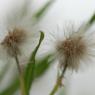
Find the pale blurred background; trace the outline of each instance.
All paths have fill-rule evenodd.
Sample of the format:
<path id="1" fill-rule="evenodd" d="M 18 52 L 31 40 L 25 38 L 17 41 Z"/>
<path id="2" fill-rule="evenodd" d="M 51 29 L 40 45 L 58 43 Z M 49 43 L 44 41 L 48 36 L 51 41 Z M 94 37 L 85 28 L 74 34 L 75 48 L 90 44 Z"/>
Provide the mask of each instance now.
<path id="1" fill-rule="evenodd" d="M 63 25 L 63 23 L 72 22 L 76 23 L 81 24 L 85 22 L 92 16 L 95 11 L 95 0 L 55 0 L 54 4 L 52 4 L 52 5 L 47 12 L 43 18 L 39 23 L 38 26 L 39 26 L 39 30 L 43 30 L 46 32 L 52 32 L 53 35 L 57 29 L 56 27 L 59 25 L 61 28 Z M 67 78 L 66 87 L 67 95 L 95 95 L 95 66 L 90 66 L 90 67 L 85 70 L 86 71 L 81 71 L 77 73 L 73 73 L 71 74 L 69 80 L 67 76 L 66 80 Z M 25 3 L 28 9 L 28 15 L 30 16 L 48 1 L 49 0 L 29 0 L 32 2 L 26 2 L 26 0 L 0 0 L 0 40 L 1 40 L 5 32 L 2 31 L 6 31 L 5 29 L 6 25 L 5 25 L 7 21 L 7 17 L 8 15 L 9 19 L 15 19 L 10 17 L 16 13 L 20 15 L 20 13 Z M 31 89 L 31 95 L 49 95 L 49 94 L 55 83 L 57 70 L 57 61 L 56 63 L 52 65 L 48 71 L 40 78 L 36 80 L 35 81 Z M 39 52 L 38 56 L 40 55 L 44 56 L 42 55 L 44 54 L 50 50 L 51 50 L 52 46 L 51 48 L 48 44 L 46 45 L 43 44 L 43 45 Z M 3 66 L 1 61 L 0 71 Z M 50 36 L 48 35 L 47 35 L 48 37 Z M 45 39 L 44 43 L 46 41 Z M 57 32 L 59 32 L 58 30 Z"/>

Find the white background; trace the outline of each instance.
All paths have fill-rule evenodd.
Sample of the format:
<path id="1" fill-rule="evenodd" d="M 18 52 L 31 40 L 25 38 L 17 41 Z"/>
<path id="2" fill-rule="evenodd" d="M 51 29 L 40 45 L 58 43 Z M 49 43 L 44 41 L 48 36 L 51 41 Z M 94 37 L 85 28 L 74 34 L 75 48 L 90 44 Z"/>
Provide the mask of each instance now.
<path id="1" fill-rule="evenodd" d="M 44 31 L 48 32 L 48 30 L 54 33 L 55 33 L 54 30 L 56 30 L 56 27 L 57 25 L 61 25 L 61 27 L 64 22 L 72 22 L 81 24 L 82 23 L 86 21 L 92 16 L 95 11 L 95 0 L 56 0 L 55 2 L 45 15 L 45 16 L 42 20 L 39 25 L 40 26 L 39 29 L 46 30 Z M 93 71 L 91 66 L 91 70 L 86 70 L 85 72 L 81 72 L 76 74 L 72 74 L 72 78 L 70 79 L 69 80 L 70 84 L 68 84 L 67 89 L 68 93 L 69 91 L 68 95 L 95 95 L 95 67 L 93 67 Z M 56 65 L 57 64 L 53 65 L 45 75 L 35 81 L 32 88 L 31 89 L 31 95 L 49 95 L 49 93 L 51 90 L 55 82 L 56 72 L 57 68 Z M 6 16 L 8 16 L 12 15 L 17 11 L 21 9 L 22 9 L 24 3 L 26 3 L 26 0 L 0 0 L 0 34 L 0 38 L 1 40 L 4 34 L 3 29 L 4 31 L 4 25 L 6 21 Z M 30 5 L 27 6 L 30 7 L 29 13 L 28 13 L 30 16 L 33 11 L 34 13 L 36 9 L 37 11 L 44 3 L 48 1 L 49 0 L 33 0 L 33 4 L 31 1 Z M 44 48 L 44 51 L 46 51 L 48 47 L 48 44 L 47 47 Z M 20 14 L 20 11 L 16 13 Z M 51 31 L 52 30 L 54 31 Z"/>

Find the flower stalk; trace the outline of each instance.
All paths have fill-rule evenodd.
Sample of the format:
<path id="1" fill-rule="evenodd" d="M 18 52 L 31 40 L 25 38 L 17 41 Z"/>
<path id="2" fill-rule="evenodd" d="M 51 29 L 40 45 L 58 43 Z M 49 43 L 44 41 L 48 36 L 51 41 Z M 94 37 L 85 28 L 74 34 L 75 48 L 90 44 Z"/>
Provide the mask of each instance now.
<path id="1" fill-rule="evenodd" d="M 23 73 L 22 68 L 20 66 L 19 60 L 15 50 L 14 51 L 14 56 L 17 66 L 17 67 L 19 74 L 20 87 L 21 91 L 21 95 L 28 95 L 26 94 L 25 83 Z"/>
<path id="2" fill-rule="evenodd" d="M 23 73 L 20 67 L 18 58 L 17 57 L 16 55 L 15 58 L 17 66 L 19 73 L 19 78 L 21 90 L 21 95 L 26 95 L 25 86 L 24 80 Z"/>
<path id="3" fill-rule="evenodd" d="M 53 89 L 50 94 L 51 95 L 55 95 L 55 94 L 59 88 L 60 87 L 62 86 L 62 80 L 64 77 L 65 71 L 66 73 L 67 67 L 69 65 L 65 64 L 65 66 L 61 74 L 57 79 L 56 83 Z"/>

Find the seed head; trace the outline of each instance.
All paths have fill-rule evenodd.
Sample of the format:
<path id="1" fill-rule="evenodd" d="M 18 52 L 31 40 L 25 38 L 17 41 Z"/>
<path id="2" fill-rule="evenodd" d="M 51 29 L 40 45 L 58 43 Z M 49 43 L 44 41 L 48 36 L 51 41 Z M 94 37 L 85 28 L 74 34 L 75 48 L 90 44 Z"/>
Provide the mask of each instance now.
<path id="1" fill-rule="evenodd" d="M 81 31 L 75 32 L 70 31 L 72 32 L 66 39 L 59 41 L 58 42 L 56 46 L 56 49 L 59 57 L 60 65 L 61 67 L 65 67 L 66 63 L 67 64 L 67 68 L 74 70 L 76 70 L 77 71 L 81 63 L 80 61 L 83 60 L 84 60 L 84 59 L 88 53 L 88 50 L 89 46 L 87 45 L 87 41 L 90 41 L 87 39 L 87 40 L 86 42 L 85 38 L 88 38 L 83 35 L 85 34 L 82 35 L 82 32 L 80 36 L 80 33 L 79 32 Z"/>
<path id="2" fill-rule="evenodd" d="M 26 35 L 24 30 L 16 28 L 14 28 L 13 31 L 9 31 L 8 34 L 8 36 L 7 34 L 2 42 L 2 45 L 6 48 L 8 53 L 12 56 L 13 56 L 15 51 L 16 54 L 20 54 L 20 50 L 19 46 L 25 41 Z"/>
<path id="3" fill-rule="evenodd" d="M 61 49 L 63 48 L 64 51 L 62 52 L 68 57 L 73 56 L 77 57 L 78 56 L 82 56 L 85 52 L 86 48 L 85 44 L 82 39 L 83 38 L 80 37 L 71 39 L 70 38 L 65 40 L 66 41 L 62 41 L 64 42 L 60 45 L 63 45 L 58 47 Z"/>

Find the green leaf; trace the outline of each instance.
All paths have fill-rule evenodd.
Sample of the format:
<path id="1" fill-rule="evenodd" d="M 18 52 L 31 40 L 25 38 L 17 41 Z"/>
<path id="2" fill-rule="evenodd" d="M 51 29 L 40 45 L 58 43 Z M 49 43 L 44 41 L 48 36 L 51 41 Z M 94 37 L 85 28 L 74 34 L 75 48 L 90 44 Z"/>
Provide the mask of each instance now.
<path id="1" fill-rule="evenodd" d="M 79 29 L 79 31 L 84 32 L 86 32 L 90 27 L 91 29 L 91 27 L 95 21 L 95 12 L 83 27 L 82 25 Z"/>
<path id="2" fill-rule="evenodd" d="M 0 91 L 0 95 L 13 95 L 17 90 L 19 86 L 19 82 L 18 78 L 14 80 L 13 81 L 10 85 L 10 86 L 6 88 L 6 89 L 1 92 Z"/>
<path id="3" fill-rule="evenodd" d="M 6 74 L 9 69 L 10 65 L 11 64 L 5 64 L 5 67 L 4 65 L 3 69 L 0 73 L 0 83 L 2 81 Z"/>
<path id="4" fill-rule="evenodd" d="M 52 62 L 53 64 L 54 59 L 52 57 L 54 56 L 50 54 L 48 55 L 42 59 L 38 61 L 35 67 L 35 78 L 37 78 L 44 74 L 47 69 L 48 69 L 51 64 Z"/>
<path id="5" fill-rule="evenodd" d="M 28 95 L 29 93 L 29 91 L 31 86 L 34 79 L 34 76 L 35 72 L 34 74 L 35 70 L 35 57 L 40 46 L 42 41 L 43 41 L 44 37 L 44 33 L 42 31 L 41 33 L 39 42 L 37 46 L 33 52 L 31 56 L 28 64 L 26 70 L 25 75 L 25 79 L 26 91 Z"/>
<path id="6" fill-rule="evenodd" d="M 93 24 L 95 21 L 95 12 L 91 18 L 90 17 L 89 24 Z"/>
<path id="7" fill-rule="evenodd" d="M 42 18 L 45 12 L 47 11 L 54 1 L 55 0 L 51 0 L 49 1 L 36 13 L 35 13 L 34 17 L 36 20 L 37 21 Z"/>
<path id="8" fill-rule="evenodd" d="M 35 78 L 34 76 L 33 81 L 37 78 L 38 78 L 45 73 L 52 63 L 53 63 L 54 59 L 52 54 L 49 54 L 43 58 L 41 58 L 41 59 L 36 61 L 35 68 Z M 13 81 L 10 85 L 10 86 L 6 88 L 6 89 L 1 92 L 0 91 L 0 95 L 13 95 L 17 90 L 18 88 L 19 90 L 19 79 L 18 78 L 14 80 Z"/>

